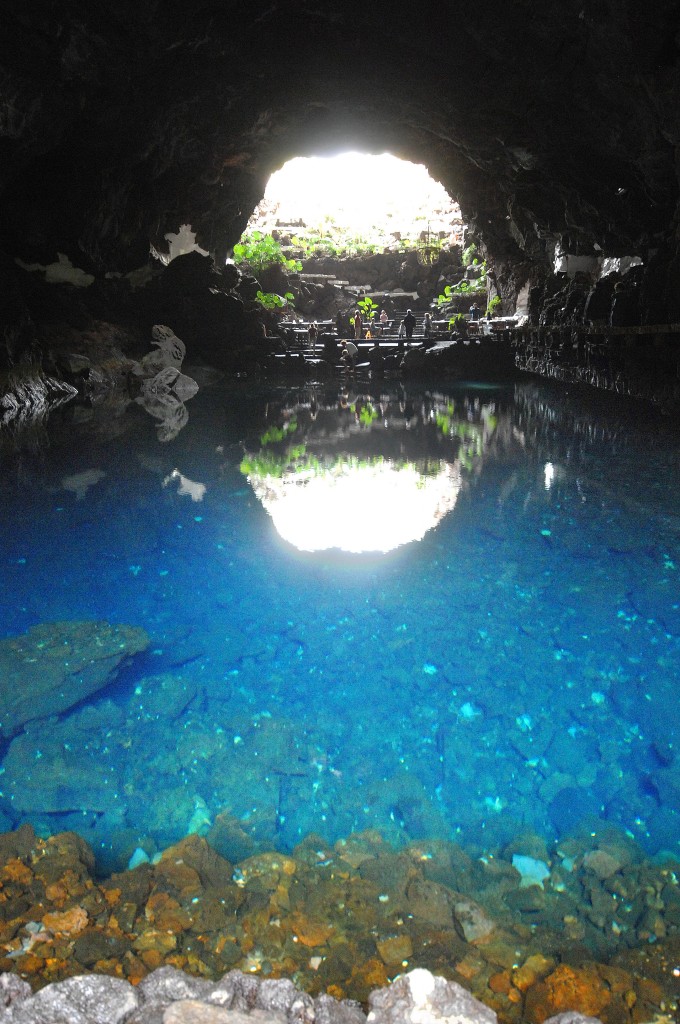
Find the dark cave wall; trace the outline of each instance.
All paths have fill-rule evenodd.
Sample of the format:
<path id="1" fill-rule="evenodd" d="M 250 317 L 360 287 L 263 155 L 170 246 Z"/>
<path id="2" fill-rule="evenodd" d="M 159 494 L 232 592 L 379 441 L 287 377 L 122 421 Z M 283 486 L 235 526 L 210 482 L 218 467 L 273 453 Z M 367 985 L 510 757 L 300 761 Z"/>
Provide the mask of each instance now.
<path id="1" fill-rule="evenodd" d="M 466 220 L 491 257 L 507 307 L 527 280 L 544 283 L 550 274 L 555 243 L 571 253 L 636 254 L 655 261 L 653 315 L 666 320 L 680 318 L 678 236 L 680 77 L 678 70 L 680 3 L 673 0 L 567 3 L 548 0 L 498 0 L 484 4 L 361 5 L 353 0 L 177 3 L 152 0 L 106 2 L 5 0 L 0 24 L 0 248 L 11 258 L 50 263 L 59 251 L 95 275 L 128 271 L 147 261 L 150 246 L 166 251 L 165 235 L 187 221 L 198 232 L 198 243 L 221 259 L 236 240 L 263 192 L 269 173 L 291 156 L 355 147 L 377 152 L 384 150 L 424 163 L 460 202 Z"/>

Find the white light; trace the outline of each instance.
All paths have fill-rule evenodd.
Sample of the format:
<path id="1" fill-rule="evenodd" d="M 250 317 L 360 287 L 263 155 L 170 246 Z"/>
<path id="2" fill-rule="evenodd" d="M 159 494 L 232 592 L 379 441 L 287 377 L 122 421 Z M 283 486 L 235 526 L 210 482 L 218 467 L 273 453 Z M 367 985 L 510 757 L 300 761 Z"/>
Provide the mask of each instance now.
<path id="1" fill-rule="evenodd" d="M 454 507 L 461 485 L 459 466 L 441 462 L 438 474 L 423 476 L 412 463 L 400 467 L 393 463 L 382 461 L 375 464 L 352 466 L 341 462 L 328 469 L 310 473 L 293 473 L 278 477 L 249 476 L 249 482 L 269 513 L 280 536 L 300 550 L 316 551 L 334 548 L 353 553 L 368 552 L 388 552 L 404 544 L 420 539 Z"/>
<path id="2" fill-rule="evenodd" d="M 554 480 L 555 476 L 555 469 L 554 465 L 550 462 L 545 464 L 544 471 L 544 481 L 545 489 L 549 490 Z"/>
<path id="3" fill-rule="evenodd" d="M 265 193 L 263 208 L 268 204 L 276 204 L 274 220 L 285 223 L 302 219 L 308 227 L 321 227 L 327 218 L 332 218 L 337 228 L 353 235 L 365 236 L 373 226 L 402 231 L 425 230 L 429 219 L 432 231 L 451 230 L 451 219 L 460 220 L 459 208 L 440 183 L 431 178 L 425 166 L 404 161 L 386 153 L 377 156 L 351 152 L 332 157 L 300 157 L 289 161 L 270 177 Z M 258 227 L 258 210 L 247 227 L 247 232 Z"/>

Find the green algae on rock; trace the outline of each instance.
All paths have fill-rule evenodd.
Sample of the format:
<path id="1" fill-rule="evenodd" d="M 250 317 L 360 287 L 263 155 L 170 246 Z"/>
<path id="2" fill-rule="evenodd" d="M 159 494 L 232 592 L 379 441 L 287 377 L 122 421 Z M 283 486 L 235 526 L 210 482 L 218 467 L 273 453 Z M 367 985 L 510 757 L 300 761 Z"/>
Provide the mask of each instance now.
<path id="1" fill-rule="evenodd" d="M 0 640 L 0 702 L 3 710 L 0 731 L 5 738 L 15 735 L 24 724 L 35 719 L 61 713 L 99 690 L 114 678 L 122 662 L 147 648 L 150 639 L 142 628 L 94 621 L 65 621 L 35 625 L 25 635 Z"/>

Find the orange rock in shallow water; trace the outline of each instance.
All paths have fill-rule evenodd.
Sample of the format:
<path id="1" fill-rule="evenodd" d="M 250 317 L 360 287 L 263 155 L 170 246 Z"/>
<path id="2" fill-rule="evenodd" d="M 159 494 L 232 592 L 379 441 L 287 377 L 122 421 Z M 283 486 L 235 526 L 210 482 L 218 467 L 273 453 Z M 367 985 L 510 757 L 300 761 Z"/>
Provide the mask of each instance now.
<path id="1" fill-rule="evenodd" d="M 49 913 L 45 914 L 42 920 L 43 927 L 56 935 L 65 935 L 74 936 L 80 933 L 87 926 L 89 918 L 87 913 L 81 906 L 75 906 L 66 911 Z"/>
<path id="2" fill-rule="evenodd" d="M 148 969 L 139 958 L 130 953 L 125 958 L 125 968 L 128 981 L 133 985 L 137 985 L 149 973 Z"/>
<path id="3" fill-rule="evenodd" d="M 16 959 L 16 968 L 20 976 L 33 975 L 38 974 L 44 966 L 45 962 L 42 958 L 38 957 L 31 953 L 28 953 Z"/>
<path id="4" fill-rule="evenodd" d="M 392 936 L 377 941 L 376 945 L 381 958 L 386 964 L 400 964 L 411 957 L 413 953 L 413 948 L 411 939 L 409 935 L 408 934 Z"/>
<path id="5" fill-rule="evenodd" d="M 62 881 L 61 881 L 48 884 L 45 891 L 46 896 L 50 901 L 59 905 L 64 903 L 68 897 L 68 890 Z"/>
<path id="6" fill-rule="evenodd" d="M 142 954 L 148 951 L 158 952 L 161 956 L 173 951 L 176 947 L 176 938 L 174 934 L 155 930 L 150 930 L 143 933 L 134 941 L 133 946 L 137 953 Z M 142 957 L 146 963 L 146 959 Z"/>
<path id="7" fill-rule="evenodd" d="M 160 967 L 164 963 L 162 954 L 157 950 L 145 950 L 140 954 L 140 958 L 144 965 L 151 971 L 152 971 Z"/>
<path id="8" fill-rule="evenodd" d="M 611 1002 L 611 992 L 601 977 L 593 970 L 573 968 L 565 964 L 561 964 L 543 981 L 530 988 L 526 993 L 525 1014 L 531 1024 L 541 1024 L 550 1017 L 568 1011 L 577 1011 L 587 1016 L 597 1017 Z"/>
<path id="9" fill-rule="evenodd" d="M 148 921 L 153 922 L 158 911 L 168 907 L 172 908 L 176 908 L 180 906 L 179 902 L 167 893 L 160 891 L 156 891 L 149 896 L 144 911 L 145 916 Z"/>
<path id="10" fill-rule="evenodd" d="M 180 860 L 172 860 L 167 850 L 155 869 L 158 884 L 166 883 L 184 896 L 200 895 L 203 887 L 197 871 Z"/>
<path id="11" fill-rule="evenodd" d="M 469 981 L 477 975 L 484 968 L 484 962 L 479 955 L 473 953 L 469 953 L 460 961 L 455 966 L 455 970 L 463 977 Z"/>
<path id="12" fill-rule="evenodd" d="M 489 979 L 488 984 L 491 991 L 497 994 L 507 994 L 511 988 L 511 981 L 509 971 L 504 971 L 493 975 Z"/>
<path id="13" fill-rule="evenodd" d="M 351 981 L 353 987 L 358 985 L 368 993 L 371 989 L 385 987 L 389 980 L 385 966 L 382 961 L 376 958 L 372 958 L 364 963 L 359 965 L 352 970 Z"/>
<path id="14" fill-rule="evenodd" d="M 121 978 L 124 977 L 124 973 L 122 964 L 114 958 L 106 958 L 95 962 L 93 968 L 93 972 L 99 974 L 104 974 Z"/>
<path id="15" fill-rule="evenodd" d="M 113 907 L 119 902 L 121 894 L 121 888 L 112 888 L 110 889 L 104 889 L 104 895 L 106 900 L 109 906 Z"/>
<path id="16" fill-rule="evenodd" d="M 5 883 L 9 881 L 15 882 L 21 885 L 29 885 L 33 878 L 33 872 L 17 858 L 8 861 L 2 868 L 1 874 L 2 880 Z"/>
<path id="17" fill-rule="evenodd" d="M 556 966 L 554 959 L 548 958 L 540 954 L 535 954 L 527 958 L 524 964 L 514 971 L 512 975 L 512 982 L 515 987 L 521 991 L 525 991 L 531 986 L 548 975 Z"/>
<path id="18" fill-rule="evenodd" d="M 301 944 L 309 948 L 325 945 L 327 941 L 334 933 L 334 927 L 323 922 L 312 920 L 300 912 L 294 912 L 288 916 L 284 923 L 284 927 L 293 934 Z"/>

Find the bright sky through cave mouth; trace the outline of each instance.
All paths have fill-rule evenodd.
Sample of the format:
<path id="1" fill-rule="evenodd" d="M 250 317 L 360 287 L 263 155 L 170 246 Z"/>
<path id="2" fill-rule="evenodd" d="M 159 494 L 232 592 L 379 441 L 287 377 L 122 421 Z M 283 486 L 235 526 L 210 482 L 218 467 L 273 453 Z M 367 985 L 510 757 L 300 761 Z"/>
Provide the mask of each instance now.
<path id="1" fill-rule="evenodd" d="M 397 231 L 403 238 L 416 238 L 429 228 L 435 236 L 441 232 L 447 239 L 463 232 L 459 207 L 440 183 L 431 178 L 425 166 L 401 160 L 387 153 L 376 155 L 347 152 L 334 157 L 300 157 L 289 161 L 270 177 L 263 200 L 255 210 L 247 229 L 271 231 L 275 226 L 294 224 L 301 220 L 310 229 L 385 242 Z"/>

